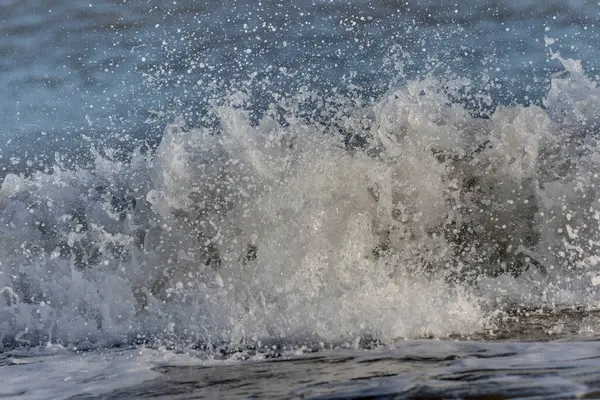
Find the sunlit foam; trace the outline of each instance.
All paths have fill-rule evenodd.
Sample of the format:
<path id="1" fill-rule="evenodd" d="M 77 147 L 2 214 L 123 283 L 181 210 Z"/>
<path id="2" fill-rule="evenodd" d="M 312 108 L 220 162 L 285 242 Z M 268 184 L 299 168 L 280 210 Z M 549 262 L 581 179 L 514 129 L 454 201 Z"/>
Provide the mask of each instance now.
<path id="1" fill-rule="evenodd" d="M 600 160 L 596 147 L 598 89 L 576 62 L 555 56 L 563 62 L 567 74 L 554 78 L 543 107 L 504 106 L 482 119 L 455 101 L 470 83 L 465 80 L 418 79 L 392 89 L 371 105 L 351 108 L 336 130 L 288 111 L 285 123 L 267 114 L 255 124 L 244 107 L 243 95 L 215 109 L 220 121 L 220 131 L 187 127 L 180 118 L 166 128 L 161 144 L 152 156 L 136 151 L 126 163 L 95 152 L 95 168 L 67 169 L 58 162 L 52 174 L 39 173 L 29 178 L 7 175 L 0 191 L 0 334 L 3 346 L 57 343 L 85 346 L 142 340 L 185 343 L 252 342 L 270 339 L 352 340 L 365 335 L 386 343 L 404 337 L 467 335 L 488 326 L 490 311 L 513 306 L 541 307 L 597 304 L 600 207 L 597 194 Z M 348 136 L 360 139 L 349 145 Z"/>

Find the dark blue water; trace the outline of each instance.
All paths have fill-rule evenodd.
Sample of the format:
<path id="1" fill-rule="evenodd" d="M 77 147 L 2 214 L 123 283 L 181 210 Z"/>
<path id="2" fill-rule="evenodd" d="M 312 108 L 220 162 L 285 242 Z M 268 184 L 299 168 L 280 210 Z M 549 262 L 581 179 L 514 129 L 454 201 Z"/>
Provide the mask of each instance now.
<path id="1" fill-rule="evenodd" d="M 476 79 L 474 84 L 483 86 L 499 102 L 539 102 L 546 91 L 551 73 L 561 70 L 560 64 L 550 60 L 544 41 L 545 34 L 557 39 L 554 50 L 585 63 L 588 73 L 595 71 L 598 13 L 594 2 L 551 2 L 541 6 L 533 2 L 481 2 L 457 4 L 433 2 L 301 2 L 293 5 L 276 2 L 196 2 L 154 3 L 100 2 L 36 3 L 4 1 L 0 7 L 1 86 L 4 91 L 1 104 L 4 168 L 20 170 L 31 164 L 53 164 L 55 150 L 80 156 L 90 144 L 82 135 L 94 142 L 131 147 L 133 141 L 157 141 L 166 122 L 179 113 L 195 123 L 205 120 L 210 100 L 221 98 L 230 87 L 250 90 L 257 108 L 267 102 L 271 92 L 290 96 L 304 84 L 326 95 L 331 89 L 346 90 L 353 84 L 364 95 L 377 95 L 397 80 L 428 74 L 454 75 Z M 494 85 L 482 84 L 482 78 Z"/>

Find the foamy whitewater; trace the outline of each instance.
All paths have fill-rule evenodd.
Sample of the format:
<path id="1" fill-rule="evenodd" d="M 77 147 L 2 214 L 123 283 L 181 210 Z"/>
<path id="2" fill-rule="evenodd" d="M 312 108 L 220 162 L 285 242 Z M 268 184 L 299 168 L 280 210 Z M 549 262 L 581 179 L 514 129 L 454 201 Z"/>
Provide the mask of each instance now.
<path id="1" fill-rule="evenodd" d="M 53 169 L 29 177 L 7 174 L 0 191 L 0 349 L 51 344 L 80 349 L 139 342 L 173 346 L 216 346 L 223 343 L 253 345 L 264 343 L 358 343 L 364 339 L 388 344 L 402 338 L 463 336 L 494 330 L 497 314 L 517 308 L 598 307 L 600 228 L 598 126 L 600 90 L 577 62 L 552 53 L 564 65 L 564 72 L 553 77 L 542 107 L 513 105 L 472 109 L 456 99 L 485 105 L 489 98 L 465 79 L 442 79 L 429 75 L 399 83 L 370 104 L 341 96 L 329 100 L 330 124 L 297 115 L 311 92 L 301 92 L 294 98 L 276 100 L 258 120 L 247 112 L 248 95 L 235 92 L 213 106 L 219 127 L 191 127 L 180 117 L 167 127 L 155 153 L 138 150 L 126 161 L 93 149 L 94 168 L 68 168 L 58 156 Z"/>

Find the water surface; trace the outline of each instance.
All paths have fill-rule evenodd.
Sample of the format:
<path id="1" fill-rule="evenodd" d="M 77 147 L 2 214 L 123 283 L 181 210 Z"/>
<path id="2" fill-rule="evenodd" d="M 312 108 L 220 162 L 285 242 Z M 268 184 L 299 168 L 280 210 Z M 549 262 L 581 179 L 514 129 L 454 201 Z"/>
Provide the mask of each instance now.
<path id="1" fill-rule="evenodd" d="M 0 398 L 216 398 L 598 398 L 597 356 L 600 220 L 598 134 L 600 95 L 597 83 L 598 4 L 589 1 L 521 2 L 294 2 L 108 2 L 0 1 L 0 119 L 2 182 L 0 198 L 0 373 L 5 378 Z"/>

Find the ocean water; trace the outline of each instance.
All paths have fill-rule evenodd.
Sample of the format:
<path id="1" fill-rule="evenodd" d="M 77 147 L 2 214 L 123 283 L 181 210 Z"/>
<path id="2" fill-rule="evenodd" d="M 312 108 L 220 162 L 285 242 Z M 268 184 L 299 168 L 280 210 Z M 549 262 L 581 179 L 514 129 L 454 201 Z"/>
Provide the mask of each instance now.
<path id="1" fill-rule="evenodd" d="M 0 178 L 0 398 L 36 399 L 197 398 L 450 398 L 600 398 L 600 181 L 598 56 L 600 4 L 589 1 L 516 2 L 364 1 L 83 2 L 0 0 Z"/>

